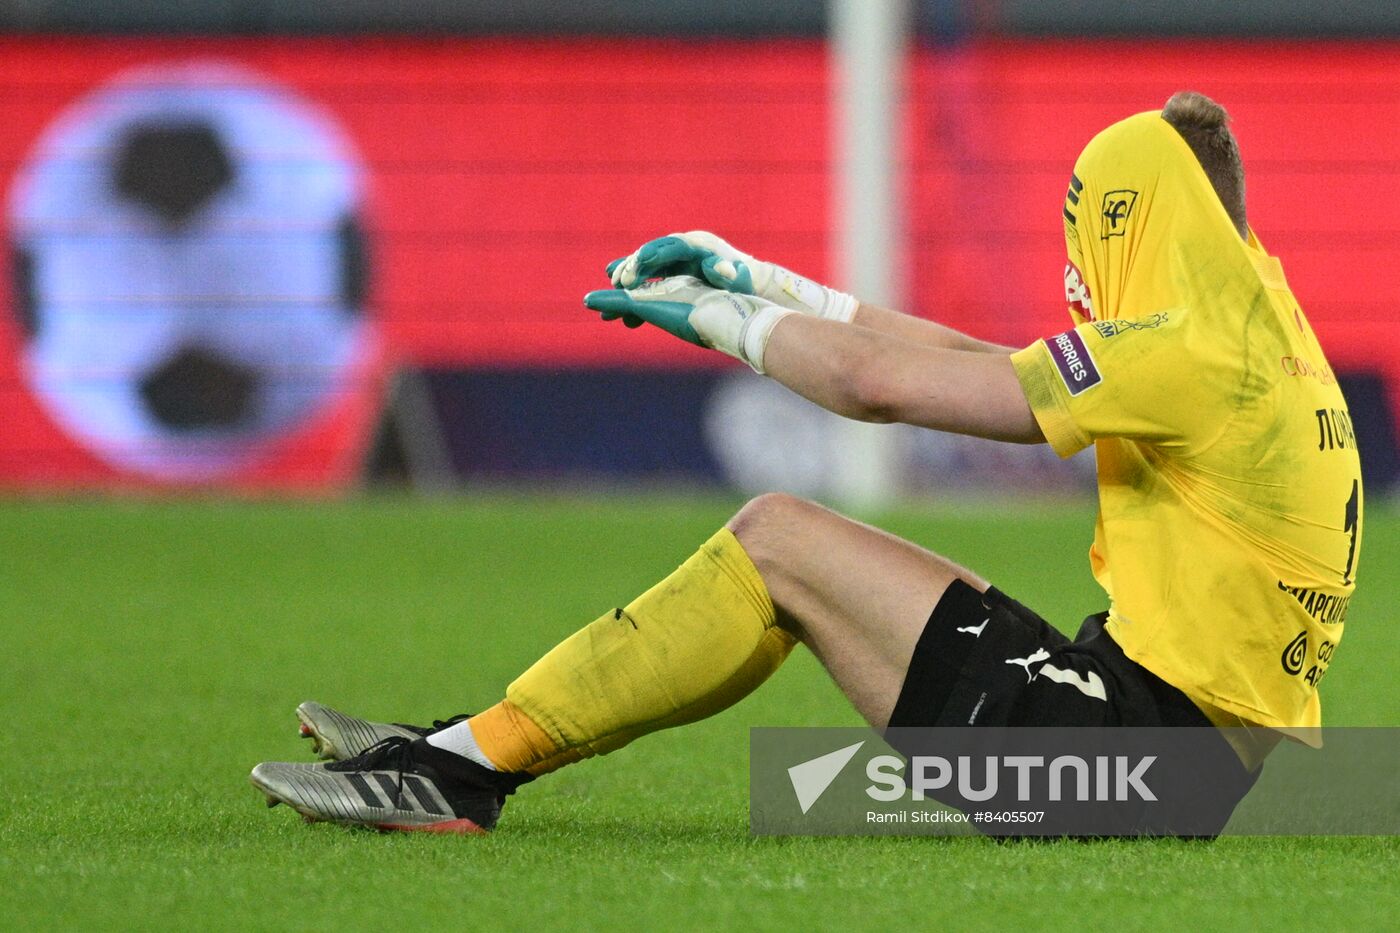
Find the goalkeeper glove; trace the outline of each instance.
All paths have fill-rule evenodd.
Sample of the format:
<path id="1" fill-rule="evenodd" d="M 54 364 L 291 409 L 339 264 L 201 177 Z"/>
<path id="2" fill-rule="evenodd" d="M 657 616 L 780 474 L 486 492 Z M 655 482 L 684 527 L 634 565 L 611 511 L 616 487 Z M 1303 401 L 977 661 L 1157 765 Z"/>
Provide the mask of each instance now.
<path id="1" fill-rule="evenodd" d="M 652 278 L 681 275 L 697 277 L 714 286 L 731 292 L 754 295 L 794 311 L 831 320 L 850 322 L 859 304 L 853 296 L 824 286 L 777 265 L 760 260 L 738 250 L 716 235 L 701 230 L 675 234 L 650 241 L 630 255 L 609 264 L 607 271 L 615 288 L 633 288 Z"/>
<path id="2" fill-rule="evenodd" d="M 675 276 L 643 284 L 637 288 L 594 291 L 585 296 L 584 303 L 589 308 L 600 313 L 605 320 L 633 318 L 654 325 L 681 339 L 700 346 L 716 349 L 747 363 L 757 372 L 765 373 L 763 358 L 774 327 L 784 317 L 795 312 L 756 296 L 717 290 L 690 276 Z"/>

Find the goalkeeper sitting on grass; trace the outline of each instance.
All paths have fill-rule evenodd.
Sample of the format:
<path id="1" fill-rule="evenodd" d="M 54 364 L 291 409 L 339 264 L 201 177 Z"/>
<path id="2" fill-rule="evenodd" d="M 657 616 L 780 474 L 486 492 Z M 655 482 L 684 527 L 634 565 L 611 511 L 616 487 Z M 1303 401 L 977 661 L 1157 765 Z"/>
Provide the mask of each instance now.
<path id="1" fill-rule="evenodd" d="M 1222 108 L 1198 94 L 1182 93 L 1157 111 L 1129 117 L 1095 136 L 1075 164 L 1064 207 L 1071 330 L 1015 351 L 859 301 L 745 254 L 706 232 L 662 237 L 608 268 L 615 288 L 586 296 L 588 309 L 729 354 L 831 411 L 867 421 L 904 423 L 1017 443 L 1048 443 L 1063 457 L 1095 444 L 1101 506 L 1089 563 L 1110 604 L 1071 640 L 973 572 L 911 543 L 785 494 L 755 498 L 670 575 L 624 607 L 612 608 L 555 647 L 506 687 L 504 700 L 481 713 L 423 727 L 367 722 L 310 702 L 298 708 L 303 730 L 330 764 L 258 764 L 251 779 L 272 804 L 284 802 L 309 818 L 395 829 L 476 832 L 494 828 L 505 796 L 544 773 L 723 710 L 763 684 L 800 641 L 815 654 L 871 726 L 1099 725 L 1228 727 L 1240 772 L 1224 791 L 1238 800 L 1280 733 L 1320 726 L 1319 684 L 1341 635 L 1358 556 L 1361 520 L 1359 464 L 1342 394 L 1276 259 L 1267 254 L 1246 223 L 1242 166 Z"/>

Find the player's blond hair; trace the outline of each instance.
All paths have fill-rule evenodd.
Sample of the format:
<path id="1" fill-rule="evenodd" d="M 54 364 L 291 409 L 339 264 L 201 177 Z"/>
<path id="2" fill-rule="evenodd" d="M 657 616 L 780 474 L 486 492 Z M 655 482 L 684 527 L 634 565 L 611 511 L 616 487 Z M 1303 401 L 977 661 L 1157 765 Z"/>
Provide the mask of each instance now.
<path id="1" fill-rule="evenodd" d="M 1237 142 L 1229 128 L 1229 116 L 1220 104 L 1199 92 L 1183 91 L 1173 95 L 1163 108 L 1162 117 L 1177 130 L 1192 150 L 1240 235 L 1247 236 L 1244 171 Z"/>

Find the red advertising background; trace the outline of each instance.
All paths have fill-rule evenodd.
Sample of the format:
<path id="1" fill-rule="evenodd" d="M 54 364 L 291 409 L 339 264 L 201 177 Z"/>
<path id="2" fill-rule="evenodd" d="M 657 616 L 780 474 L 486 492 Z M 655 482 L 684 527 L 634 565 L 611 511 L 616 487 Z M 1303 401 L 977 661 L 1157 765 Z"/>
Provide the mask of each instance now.
<path id="1" fill-rule="evenodd" d="M 424 365 L 702 367 L 726 361 L 657 334 L 604 326 L 580 307 L 583 292 L 604 285 L 603 265 L 648 238 L 677 229 L 710 228 L 750 251 L 821 278 L 830 274 L 831 163 L 826 50 L 816 42 L 674 42 L 374 39 L 172 40 L 10 38 L 0 40 L 0 187 L 8 198 L 14 173 L 48 123 L 70 102 L 129 66 L 193 59 L 233 61 L 298 90 L 338 119 L 371 170 L 372 302 L 392 359 Z M 911 310 L 992 339 L 1018 344 L 1063 328 L 1061 202 L 1072 161 L 1093 132 L 1130 113 L 1158 107 L 1176 89 L 1208 92 L 1231 109 L 1246 160 L 1251 221 L 1269 250 L 1278 254 L 1336 369 L 1379 369 L 1400 387 L 1400 126 L 1400 48 L 1394 45 L 1074 41 L 977 44 L 915 53 L 907 135 L 909 233 L 903 283 Z M 0 375 L 6 429 L 0 441 L 0 481 L 91 480 L 105 469 L 63 437 L 26 393 L 17 377 L 17 332 L 8 309 L 8 279 L 0 292 Z M 313 484 L 345 477 L 370 419 L 361 411 L 331 413 L 255 471 L 254 481 L 291 473 Z"/>

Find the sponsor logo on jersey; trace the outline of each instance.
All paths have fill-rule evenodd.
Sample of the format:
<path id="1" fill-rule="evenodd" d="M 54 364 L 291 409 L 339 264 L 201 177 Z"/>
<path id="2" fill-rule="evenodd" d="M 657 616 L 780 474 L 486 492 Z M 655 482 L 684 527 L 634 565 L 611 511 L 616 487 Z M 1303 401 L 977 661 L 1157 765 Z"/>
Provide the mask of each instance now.
<path id="1" fill-rule="evenodd" d="M 1313 378 L 1325 385 L 1335 384 L 1336 378 L 1334 373 L 1330 366 L 1325 363 L 1321 364 L 1315 364 L 1306 358 L 1298 356 L 1284 356 L 1280 358 L 1282 371 L 1289 377 Z"/>
<path id="2" fill-rule="evenodd" d="M 1283 650 L 1280 660 L 1284 671 L 1290 675 L 1296 675 L 1300 673 L 1307 658 L 1308 642 L 1306 631 L 1301 631 Z"/>
<path id="3" fill-rule="evenodd" d="M 1158 312 L 1139 320 L 1113 320 L 1094 322 L 1092 326 L 1106 339 L 1127 332 L 1153 329 L 1168 322 L 1168 312 Z"/>
<path id="4" fill-rule="evenodd" d="M 1130 189 L 1119 189 L 1105 193 L 1101 211 L 1103 222 L 1102 238 L 1107 239 L 1111 237 L 1124 235 L 1139 193 Z"/>
<path id="5" fill-rule="evenodd" d="M 1336 649 L 1336 642 L 1325 638 L 1318 646 L 1315 656 L 1310 659 L 1309 654 L 1310 646 L 1306 631 L 1300 631 L 1298 635 L 1284 648 L 1280 658 L 1282 667 L 1285 673 L 1291 676 L 1302 675 L 1302 680 L 1310 687 L 1315 689 L 1320 681 L 1326 673 Z M 1316 662 L 1309 665 L 1305 674 L 1304 668 L 1311 661 Z"/>
<path id="6" fill-rule="evenodd" d="M 1080 334 L 1074 330 L 1043 340 L 1071 396 L 1076 396 L 1101 382 L 1102 378 Z"/>
<path id="7" fill-rule="evenodd" d="M 1065 267 L 1064 276 L 1066 299 L 1071 309 L 1079 312 L 1084 318 L 1093 321 L 1094 314 L 1091 295 L 1082 275 L 1073 262 L 1068 262 Z"/>
<path id="8" fill-rule="evenodd" d="M 1351 596 L 1330 594 L 1307 588 L 1289 586 L 1279 580 L 1277 588 L 1293 597 L 1316 622 L 1325 625 L 1339 625 L 1345 622 Z"/>

